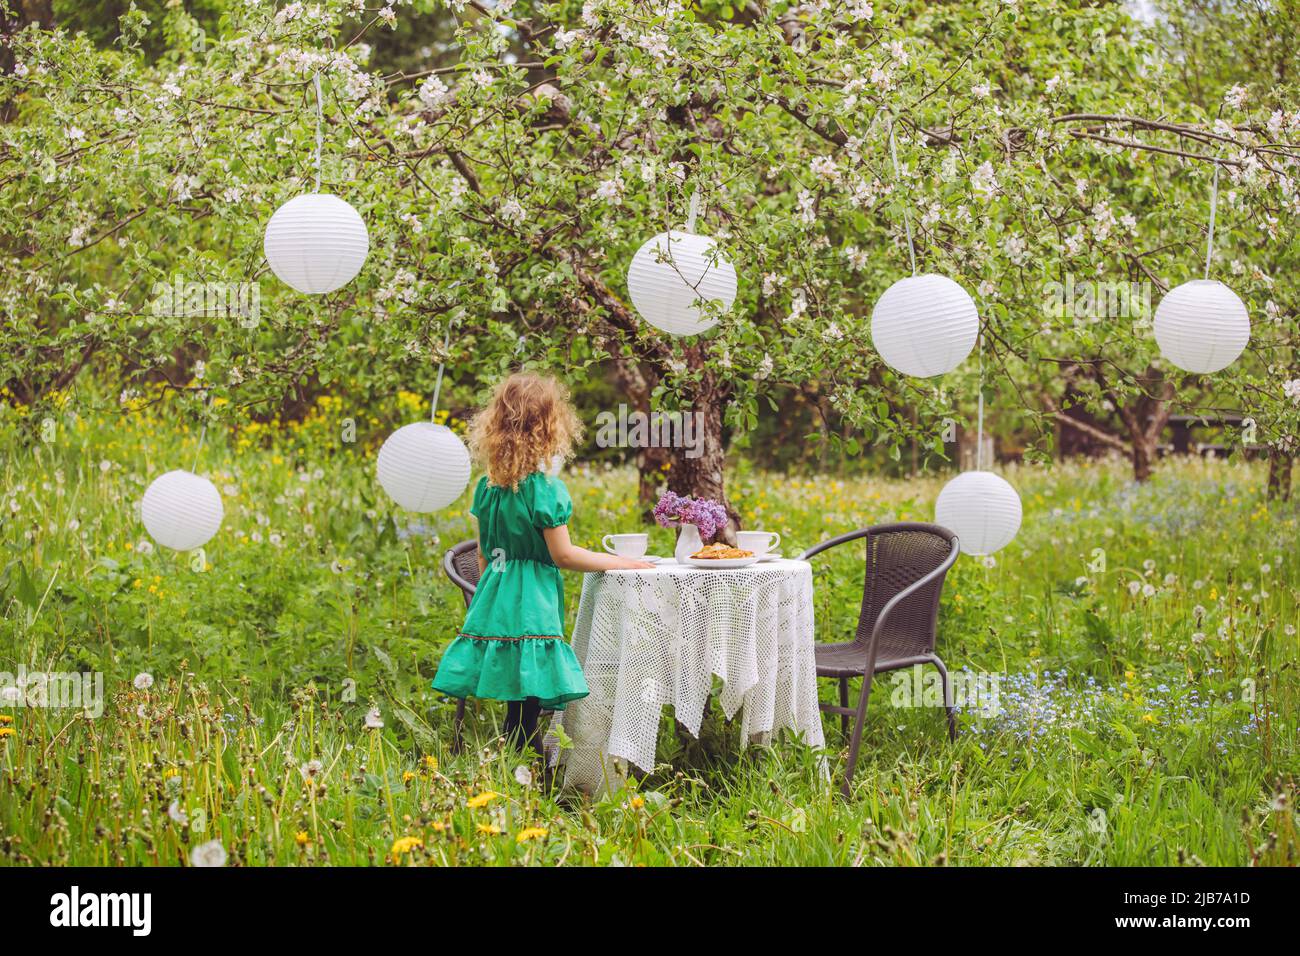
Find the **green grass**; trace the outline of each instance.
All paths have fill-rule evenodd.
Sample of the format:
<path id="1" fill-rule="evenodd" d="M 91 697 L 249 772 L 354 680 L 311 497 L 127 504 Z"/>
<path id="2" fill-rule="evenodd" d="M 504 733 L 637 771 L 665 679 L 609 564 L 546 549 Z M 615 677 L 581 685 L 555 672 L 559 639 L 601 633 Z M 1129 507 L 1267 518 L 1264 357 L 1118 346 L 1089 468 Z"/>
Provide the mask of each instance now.
<path id="1" fill-rule="evenodd" d="M 10 863 L 185 864 L 193 847 L 217 839 L 234 863 L 435 864 L 1244 864 L 1300 861 L 1295 825 L 1298 603 L 1297 506 L 1265 503 L 1257 465 L 1191 462 L 1165 464 L 1146 487 L 1129 486 L 1122 463 L 1008 470 L 1026 505 L 1022 534 L 989 565 L 964 556 L 949 577 L 941 610 L 940 651 L 951 666 L 1000 677 L 998 716 L 964 715 L 960 741 L 949 743 L 937 708 L 903 706 L 904 691 L 887 678 L 877 684 L 853 799 L 845 803 L 819 773 L 817 755 L 793 740 L 743 751 L 714 706 L 700 741 L 679 739 L 665 714 L 658 768 L 623 794 L 598 802 L 516 778 L 521 759 L 493 742 L 502 705 L 471 704 L 469 753 L 448 755 L 454 703 L 431 692 L 429 678 L 463 614 L 463 600 L 438 569 L 443 550 L 472 532 L 463 507 L 422 519 L 414 534 L 397 534 L 415 519 L 391 510 L 373 480 L 375 440 L 392 423 L 369 421 L 360 444 L 339 442 L 341 409 L 329 400 L 303 425 L 208 437 L 198 465 L 223 491 L 227 520 L 200 560 L 149 549 L 133 508 L 151 477 L 194 461 L 197 437 L 150 413 L 60 423 L 53 443 L 19 445 L 20 413 L 0 411 L 0 510 L 6 563 L 0 581 L 0 670 L 96 671 L 104 674 L 105 712 L 95 719 L 63 708 L 0 707 L 0 858 Z M 740 465 L 729 489 L 747 525 L 781 531 L 789 554 L 849 528 L 898 519 L 928 520 L 940 481 L 759 475 Z M 565 476 L 575 500 L 574 540 L 593 546 L 603 532 L 640 528 L 631 471 L 573 468 Z M 849 546 L 817 559 L 816 612 L 820 640 L 845 639 L 853 630 L 861 592 L 861 553 Z M 840 771 L 845 743 L 835 720 L 826 721 L 831 773 Z M 670 551 L 669 531 L 652 528 L 652 550 Z M 370 708 L 378 707 L 384 728 L 366 729 Z M 568 578 L 571 616 L 581 583 Z M 133 687 L 138 673 L 153 675 L 153 687 Z"/>

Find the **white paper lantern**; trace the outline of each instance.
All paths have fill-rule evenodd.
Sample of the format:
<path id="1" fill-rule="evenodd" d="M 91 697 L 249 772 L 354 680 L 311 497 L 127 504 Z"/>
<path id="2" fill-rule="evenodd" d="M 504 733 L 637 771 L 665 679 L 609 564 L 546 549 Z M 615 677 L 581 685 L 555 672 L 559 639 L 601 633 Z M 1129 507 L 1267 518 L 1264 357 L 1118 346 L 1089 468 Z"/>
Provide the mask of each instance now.
<path id="1" fill-rule="evenodd" d="M 1250 325 L 1246 307 L 1239 297 L 1223 283 L 1213 280 L 1193 280 L 1178 286 L 1168 292 L 1157 307 L 1154 318 L 1154 334 L 1163 356 L 1177 367 L 1195 373 L 1217 372 L 1231 364 L 1240 356 L 1250 339 Z"/>
<path id="2" fill-rule="evenodd" d="M 359 272 L 368 254 L 368 233 L 364 221 L 351 205 L 334 195 L 323 193 L 311 193 L 296 197 L 283 204 L 274 214 L 267 226 L 264 238 L 264 252 L 272 270 L 281 280 L 300 292 L 312 294 L 329 293 L 350 282 Z"/>
<path id="3" fill-rule="evenodd" d="M 871 329 L 874 344 L 885 363 L 904 374 L 921 377 L 931 377 L 952 371 L 967 357 L 976 343 L 979 331 L 979 318 L 974 302 L 959 284 L 942 275 L 923 274 L 902 279 L 891 285 L 879 299 L 873 311 Z"/>
<path id="4" fill-rule="evenodd" d="M 401 507 L 414 512 L 430 512 L 446 507 L 460 497 L 468 483 L 471 471 L 469 452 L 463 442 L 448 427 L 430 422 L 418 422 L 401 427 L 388 438 L 380 449 L 377 466 L 379 482 L 392 499 Z"/>
<path id="5" fill-rule="evenodd" d="M 173 470 L 158 477 L 146 489 L 141 506 L 141 518 L 150 536 L 160 545 L 180 551 L 187 551 L 200 547 L 210 540 L 220 528 L 224 515 L 222 500 L 216 486 L 207 479 L 186 470 Z"/>
<path id="6" fill-rule="evenodd" d="M 973 555 L 987 555 L 996 552 L 1013 540 L 1019 529 L 1022 519 L 1022 505 L 1018 494 L 1010 484 L 995 474 L 984 471 L 967 471 L 950 480 L 940 492 L 936 503 L 935 523 L 952 531 L 958 536 L 961 552 Z"/>
<path id="7" fill-rule="evenodd" d="M 719 317 L 705 313 L 704 303 L 720 300 L 722 313 L 729 310 L 737 294 L 737 278 L 734 266 L 715 252 L 716 243 L 710 238 L 686 232 L 670 231 L 655 236 L 642 245 L 633 258 L 627 277 L 629 294 L 636 309 L 644 320 L 657 328 L 675 335 L 690 335 L 705 331 L 717 323 Z"/>

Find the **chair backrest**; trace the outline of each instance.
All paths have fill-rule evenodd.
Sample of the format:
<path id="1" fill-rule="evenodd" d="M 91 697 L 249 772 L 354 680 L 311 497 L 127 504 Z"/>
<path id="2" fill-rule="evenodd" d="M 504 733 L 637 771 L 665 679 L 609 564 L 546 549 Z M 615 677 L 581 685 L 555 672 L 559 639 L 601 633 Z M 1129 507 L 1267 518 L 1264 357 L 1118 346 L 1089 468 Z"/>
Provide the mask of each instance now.
<path id="1" fill-rule="evenodd" d="M 864 646 L 868 643 L 882 608 L 898 593 L 955 557 L 958 546 L 956 534 L 935 524 L 903 522 L 869 528 L 865 536 L 866 566 L 864 580 L 864 594 L 855 642 Z M 878 657 L 900 657 L 932 653 L 935 647 L 939 599 L 947 570 L 932 581 L 904 599 L 889 612 L 879 638 Z"/>
<path id="2" fill-rule="evenodd" d="M 444 572 L 462 591 L 467 608 L 475 592 L 480 575 L 478 542 L 472 538 L 458 543 L 445 553 L 443 564 Z"/>

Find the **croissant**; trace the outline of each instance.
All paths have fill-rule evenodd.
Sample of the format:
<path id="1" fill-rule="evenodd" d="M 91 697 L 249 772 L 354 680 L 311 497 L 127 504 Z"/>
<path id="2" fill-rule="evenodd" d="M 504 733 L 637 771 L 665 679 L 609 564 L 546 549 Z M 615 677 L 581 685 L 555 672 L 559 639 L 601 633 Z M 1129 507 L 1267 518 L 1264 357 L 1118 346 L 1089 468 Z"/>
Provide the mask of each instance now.
<path id="1" fill-rule="evenodd" d="M 752 557 L 754 552 L 729 546 L 722 543 L 713 543 L 705 546 L 699 551 L 690 556 L 702 559 L 731 559 Z"/>

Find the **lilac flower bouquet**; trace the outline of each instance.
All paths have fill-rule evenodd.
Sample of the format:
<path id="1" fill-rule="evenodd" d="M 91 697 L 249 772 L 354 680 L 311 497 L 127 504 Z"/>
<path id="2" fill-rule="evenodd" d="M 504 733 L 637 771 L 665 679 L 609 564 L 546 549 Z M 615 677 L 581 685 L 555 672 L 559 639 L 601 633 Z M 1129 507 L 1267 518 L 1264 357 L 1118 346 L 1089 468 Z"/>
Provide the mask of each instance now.
<path id="1" fill-rule="evenodd" d="M 706 499 L 699 499 L 688 496 L 682 497 L 670 491 L 664 494 L 653 509 L 653 515 L 658 524 L 665 527 L 676 527 L 687 524 L 696 526 L 704 539 L 712 538 L 727 524 L 728 518 L 726 510 L 720 503 Z"/>

